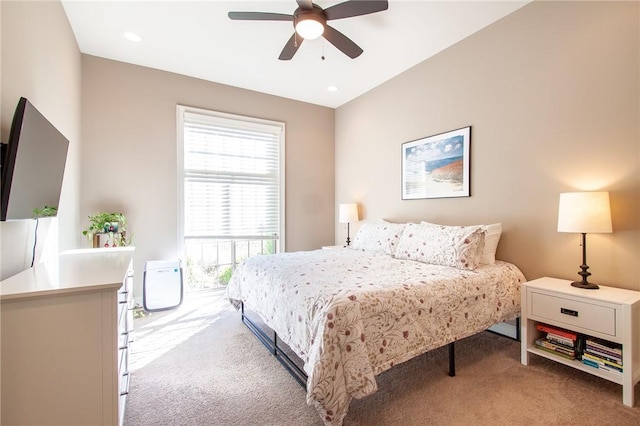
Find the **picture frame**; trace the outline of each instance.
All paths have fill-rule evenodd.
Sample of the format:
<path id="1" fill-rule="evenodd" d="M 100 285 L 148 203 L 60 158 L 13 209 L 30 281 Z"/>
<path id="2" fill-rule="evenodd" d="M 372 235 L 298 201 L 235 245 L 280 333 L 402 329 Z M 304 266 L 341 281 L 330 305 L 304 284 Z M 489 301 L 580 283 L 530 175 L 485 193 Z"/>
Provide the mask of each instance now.
<path id="1" fill-rule="evenodd" d="M 458 129 L 408 142 L 402 143 L 402 200 L 459 197 L 470 197 L 470 156 L 471 126 Z"/>

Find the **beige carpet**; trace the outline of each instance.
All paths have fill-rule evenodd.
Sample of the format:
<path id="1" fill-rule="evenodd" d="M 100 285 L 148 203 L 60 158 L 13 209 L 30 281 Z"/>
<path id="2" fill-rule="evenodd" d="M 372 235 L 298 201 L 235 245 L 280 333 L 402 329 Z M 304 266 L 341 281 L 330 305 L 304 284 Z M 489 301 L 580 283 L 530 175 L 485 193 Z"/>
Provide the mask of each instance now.
<path id="1" fill-rule="evenodd" d="M 305 392 L 240 321 L 240 315 L 223 301 L 220 293 L 213 292 L 186 301 L 180 309 L 165 313 L 155 313 L 136 321 L 136 341 L 133 349 L 131 386 L 124 425 L 323 425 L 314 409 L 305 404 Z M 452 378 L 447 375 L 447 349 L 442 348 L 395 367 L 378 377 L 378 392 L 361 400 L 354 400 L 344 424 L 348 426 L 365 425 L 535 425 L 552 424 L 579 425 L 640 425 L 640 385 L 636 386 L 636 407 L 623 406 L 621 386 L 534 356 L 530 366 L 520 365 L 519 343 L 491 333 L 485 332 L 456 343 L 457 376 Z"/>

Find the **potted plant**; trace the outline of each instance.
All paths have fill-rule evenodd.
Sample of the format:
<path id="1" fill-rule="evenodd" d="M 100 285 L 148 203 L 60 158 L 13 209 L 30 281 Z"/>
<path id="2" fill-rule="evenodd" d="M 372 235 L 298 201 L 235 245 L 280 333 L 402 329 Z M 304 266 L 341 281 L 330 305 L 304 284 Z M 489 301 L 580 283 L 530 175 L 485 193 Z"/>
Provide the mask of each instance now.
<path id="1" fill-rule="evenodd" d="M 125 246 L 130 244 L 130 239 L 126 239 L 126 228 L 127 222 L 126 218 L 122 213 L 116 212 L 109 213 L 105 212 L 99 212 L 89 216 L 90 226 L 82 232 L 86 237 L 93 241 L 93 246 L 95 247 L 99 246 L 96 241 L 98 234 L 108 234 L 109 238 L 105 246 Z"/>
<path id="2" fill-rule="evenodd" d="M 57 215 L 57 207 L 45 205 L 42 209 L 38 208 L 34 208 L 33 211 L 33 217 L 37 219 L 37 218 L 52 217 Z"/>

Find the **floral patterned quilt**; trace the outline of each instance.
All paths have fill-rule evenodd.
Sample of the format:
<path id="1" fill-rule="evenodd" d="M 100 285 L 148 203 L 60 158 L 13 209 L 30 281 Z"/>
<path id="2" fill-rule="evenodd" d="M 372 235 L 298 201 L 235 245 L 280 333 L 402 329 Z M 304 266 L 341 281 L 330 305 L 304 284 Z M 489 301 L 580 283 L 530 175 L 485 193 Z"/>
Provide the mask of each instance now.
<path id="1" fill-rule="evenodd" d="M 307 403 L 315 406 L 326 425 L 341 425 L 352 398 L 361 398 L 377 391 L 375 376 L 393 366 L 423 353 L 484 330 L 494 324 L 515 318 L 520 313 L 520 284 L 526 280 L 520 270 L 512 264 L 500 261 L 471 270 L 428 264 L 410 260 L 398 260 L 386 254 L 345 248 L 249 257 L 236 269 L 227 289 L 227 298 L 242 301 L 259 315 L 303 361 L 307 376 Z"/>

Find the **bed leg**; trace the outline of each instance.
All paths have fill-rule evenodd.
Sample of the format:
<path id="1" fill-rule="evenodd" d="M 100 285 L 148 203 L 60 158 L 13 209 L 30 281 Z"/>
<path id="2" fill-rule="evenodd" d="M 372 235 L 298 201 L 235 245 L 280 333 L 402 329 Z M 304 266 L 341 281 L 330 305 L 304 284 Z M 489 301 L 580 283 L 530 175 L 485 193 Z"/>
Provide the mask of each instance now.
<path id="1" fill-rule="evenodd" d="M 454 342 L 452 342 L 448 344 L 449 350 L 449 376 L 454 378 L 455 374 L 455 351 Z"/>
<path id="2" fill-rule="evenodd" d="M 273 355 L 276 356 L 278 355 L 278 340 L 277 333 L 274 332 L 274 338 L 273 336 L 274 344 L 273 351 Z"/>

